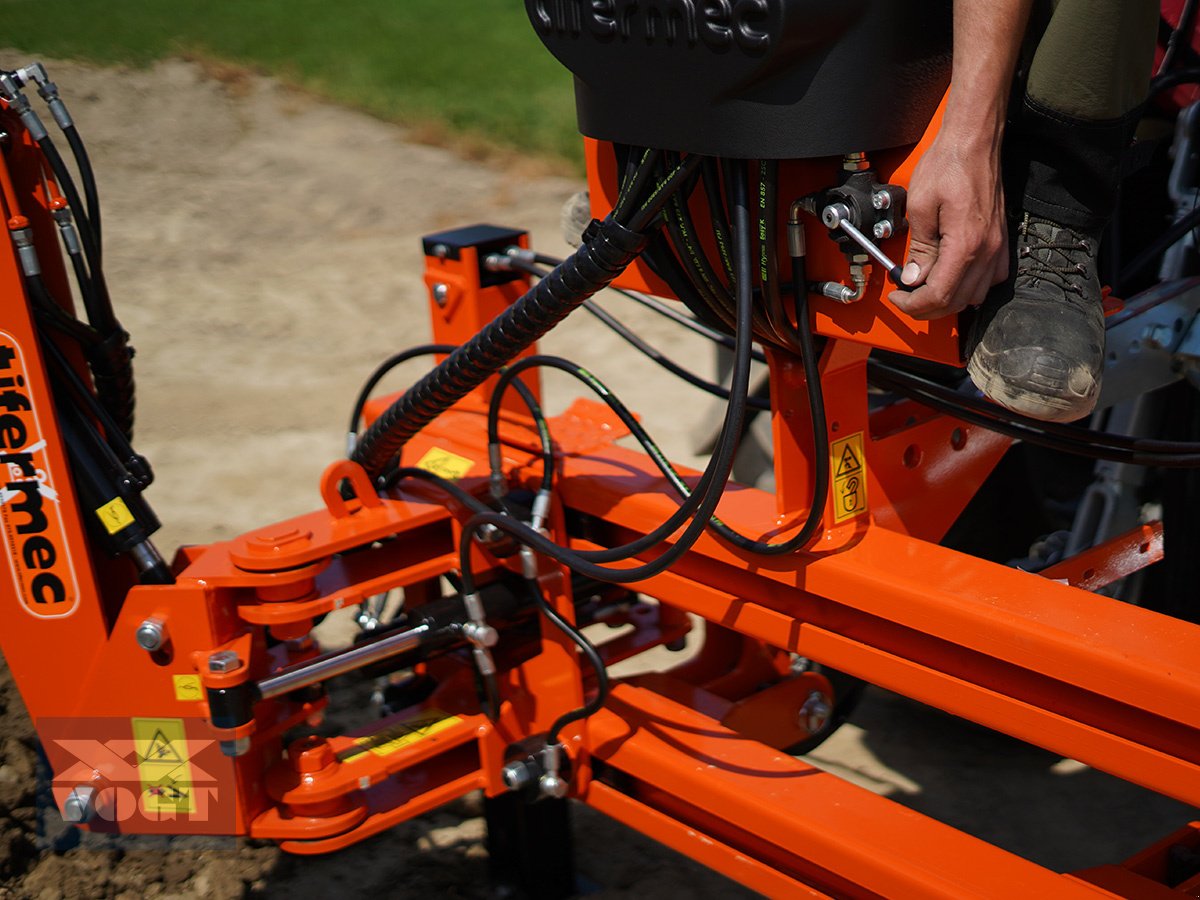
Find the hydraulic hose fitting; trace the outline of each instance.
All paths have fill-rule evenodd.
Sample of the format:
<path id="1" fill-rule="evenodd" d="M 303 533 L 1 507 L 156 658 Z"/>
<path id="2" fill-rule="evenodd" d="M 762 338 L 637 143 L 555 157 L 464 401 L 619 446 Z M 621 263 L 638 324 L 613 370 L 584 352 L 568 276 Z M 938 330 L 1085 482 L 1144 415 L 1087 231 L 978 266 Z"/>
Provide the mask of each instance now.
<path id="1" fill-rule="evenodd" d="M 11 235 L 23 273 L 27 277 L 36 277 L 41 275 L 40 264 L 34 244 L 32 230 L 29 226 L 28 220 L 23 217 L 13 217 L 8 223 Z"/>
<path id="2" fill-rule="evenodd" d="M 519 552 L 522 568 L 522 574 L 524 578 L 532 583 L 536 583 L 539 573 L 537 559 L 535 552 L 528 544 L 522 544 Z"/>
<path id="3" fill-rule="evenodd" d="M 514 270 L 514 258 L 508 255 L 497 253 L 491 253 L 484 258 L 483 265 L 484 269 L 491 272 L 508 272 Z"/>
<path id="4" fill-rule="evenodd" d="M 35 62 L 16 70 L 15 75 L 24 84 L 35 83 L 39 95 L 47 104 L 58 126 L 65 131 L 74 127 L 74 123 L 64 103 L 59 96 L 57 85 L 50 80 L 44 66 L 39 62 Z"/>
<path id="5" fill-rule="evenodd" d="M 787 225 L 787 241 L 789 256 L 794 259 L 806 256 L 806 243 L 801 214 L 806 208 L 803 200 L 794 200 L 790 207 Z"/>
<path id="6" fill-rule="evenodd" d="M 79 256 L 82 252 L 82 246 L 69 207 L 64 204 L 51 208 L 51 214 L 59 228 L 63 243 L 70 256 Z"/>
<path id="7" fill-rule="evenodd" d="M 498 643 L 499 637 L 498 631 L 487 623 L 484 608 L 480 594 L 474 591 L 462 595 L 463 604 L 467 620 L 461 627 L 461 633 L 470 645 L 473 659 L 480 677 L 486 682 L 494 682 L 497 671 L 491 649 Z M 499 713 L 497 708 L 493 713 Z"/>
<path id="8" fill-rule="evenodd" d="M 504 253 L 514 261 L 527 265 L 532 265 L 537 263 L 537 253 L 533 250 L 514 245 L 506 248 Z"/>
<path id="9" fill-rule="evenodd" d="M 547 744 L 542 751 L 543 772 L 538 781 L 539 793 L 544 797 L 555 799 L 561 799 L 567 796 L 569 789 L 568 781 L 560 775 L 562 762 L 563 750 L 562 746 L 558 744 Z"/>
<path id="10" fill-rule="evenodd" d="M 507 484 L 503 470 L 502 448 L 499 443 L 490 443 L 488 449 L 489 467 L 490 471 L 489 480 L 489 489 L 493 498 L 498 501 L 507 495 Z"/>
<path id="11" fill-rule="evenodd" d="M 0 73 L 0 95 L 19 116 L 29 134 L 32 141 L 39 143 L 47 137 L 48 133 L 37 114 L 32 108 L 28 99 L 21 90 L 22 82 L 14 72 Z"/>
<path id="12" fill-rule="evenodd" d="M 549 512 L 551 497 L 550 491 L 544 489 L 540 489 L 534 499 L 531 510 L 530 526 L 534 531 L 542 532 L 546 520 Z"/>
<path id="13" fill-rule="evenodd" d="M 855 302 L 862 297 L 863 289 L 862 285 L 856 288 L 833 281 L 817 282 L 816 289 L 820 294 L 839 303 L 846 304 Z"/>

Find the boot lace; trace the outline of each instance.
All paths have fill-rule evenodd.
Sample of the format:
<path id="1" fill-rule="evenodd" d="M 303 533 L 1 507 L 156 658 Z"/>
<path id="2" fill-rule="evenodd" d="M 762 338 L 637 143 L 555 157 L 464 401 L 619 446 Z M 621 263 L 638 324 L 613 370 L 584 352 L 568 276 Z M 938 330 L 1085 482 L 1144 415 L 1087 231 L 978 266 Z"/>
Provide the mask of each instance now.
<path id="1" fill-rule="evenodd" d="M 1092 256 L 1091 246 L 1084 238 L 1072 237 L 1072 232 L 1064 228 L 1058 228 L 1055 241 L 1047 239 L 1040 228 L 1031 227 L 1042 223 L 1032 223 L 1027 214 L 1018 227 L 1019 244 L 1017 253 L 1019 274 L 1036 280 L 1044 280 L 1054 284 L 1063 290 L 1083 296 L 1089 272 L 1087 260 Z M 1047 229 L 1053 226 L 1043 225 Z"/>

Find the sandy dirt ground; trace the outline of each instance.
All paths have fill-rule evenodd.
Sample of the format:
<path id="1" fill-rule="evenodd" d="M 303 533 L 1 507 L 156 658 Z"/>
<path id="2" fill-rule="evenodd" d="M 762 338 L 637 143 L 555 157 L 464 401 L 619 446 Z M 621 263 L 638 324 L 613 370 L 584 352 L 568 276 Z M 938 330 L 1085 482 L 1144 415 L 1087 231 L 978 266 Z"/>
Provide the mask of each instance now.
<path id="1" fill-rule="evenodd" d="M 481 161 L 415 142 L 404 129 L 335 107 L 257 77 L 172 61 L 138 72 L 58 64 L 52 67 L 92 152 L 104 199 L 107 273 L 119 314 L 137 346 L 138 444 L 159 475 L 149 497 L 164 522 L 159 547 L 216 540 L 316 507 L 318 474 L 343 451 L 345 419 L 361 381 L 385 355 L 428 337 L 420 235 L 478 221 L 529 228 L 537 247 L 560 254 L 559 206 L 580 184 L 513 159 Z M 334 856 L 316 859 L 288 858 L 272 847 L 229 842 L 211 846 L 189 841 L 77 845 L 36 794 L 34 737 L 6 670 L 0 685 L 0 895 L 39 897 L 325 897 L 337 892 L 372 897 L 489 896 L 479 800 L 471 797 Z M 813 761 L 859 784 L 1050 866 L 1069 870 L 1120 858 L 1191 818 L 1190 810 L 1082 766 L 887 693 L 872 690 L 854 720 L 815 753 Z M 737 896 L 736 886 L 591 811 L 577 808 L 574 823 L 580 875 L 597 897 L 670 896 L 677 899 Z M 590 366 L 642 416 L 672 457 L 692 462 L 692 437 L 710 405 L 577 314 L 542 345 Z M 704 371 L 711 363 L 709 349 L 615 297 L 607 305 L 674 356 Z M 547 403 L 553 413 L 575 394 L 569 384 L 550 378 Z M 5 67 L 25 61 L 6 53 Z"/>

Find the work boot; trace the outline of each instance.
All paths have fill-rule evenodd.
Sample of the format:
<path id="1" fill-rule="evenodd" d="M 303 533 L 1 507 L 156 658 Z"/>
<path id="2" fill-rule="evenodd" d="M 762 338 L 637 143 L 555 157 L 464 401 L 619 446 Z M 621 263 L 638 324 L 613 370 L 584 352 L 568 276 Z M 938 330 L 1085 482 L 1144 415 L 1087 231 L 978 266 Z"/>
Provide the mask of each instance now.
<path id="1" fill-rule="evenodd" d="M 1025 214 L 1015 234 L 1015 277 L 991 290 L 970 329 L 968 373 L 976 386 L 989 398 L 1008 409 L 1044 421 L 1070 422 L 1084 417 L 1093 410 L 1098 396 L 1104 357 L 1104 316 L 1096 260 L 1099 237 Z"/>

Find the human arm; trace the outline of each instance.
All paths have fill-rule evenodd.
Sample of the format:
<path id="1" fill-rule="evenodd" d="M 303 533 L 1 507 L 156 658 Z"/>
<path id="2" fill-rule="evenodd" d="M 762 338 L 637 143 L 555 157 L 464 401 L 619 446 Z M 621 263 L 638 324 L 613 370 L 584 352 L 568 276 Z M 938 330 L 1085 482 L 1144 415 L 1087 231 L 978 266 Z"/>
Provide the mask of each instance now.
<path id="1" fill-rule="evenodd" d="M 954 36 L 952 84 L 939 133 L 916 167 L 909 188 L 908 213 L 910 233 L 909 255 L 902 276 L 912 292 L 894 291 L 888 297 L 895 306 L 919 319 L 938 318 L 982 302 L 989 288 L 1007 277 L 1008 261 L 1003 192 L 1000 177 L 1000 151 L 1012 78 L 1032 0 L 954 0 Z"/>

